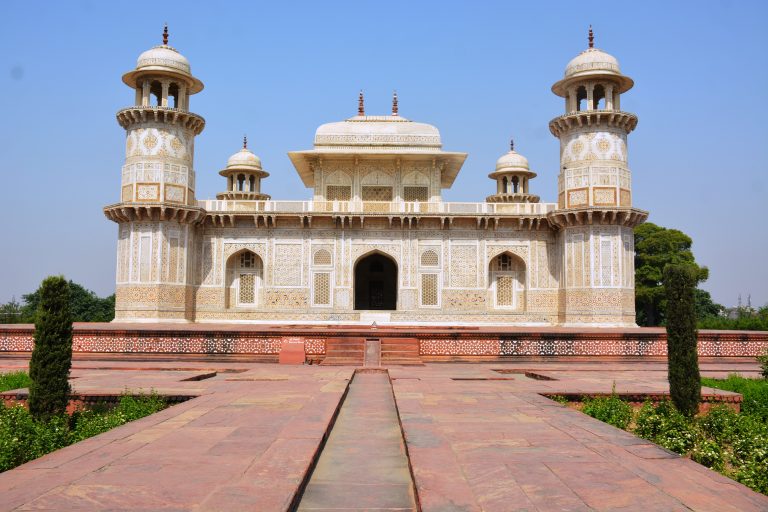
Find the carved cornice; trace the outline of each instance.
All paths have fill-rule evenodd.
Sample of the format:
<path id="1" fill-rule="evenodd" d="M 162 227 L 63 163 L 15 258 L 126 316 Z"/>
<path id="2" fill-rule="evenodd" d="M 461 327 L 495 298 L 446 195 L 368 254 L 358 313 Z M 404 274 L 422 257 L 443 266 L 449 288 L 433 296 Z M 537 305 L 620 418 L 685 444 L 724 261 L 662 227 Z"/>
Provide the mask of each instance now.
<path id="1" fill-rule="evenodd" d="M 573 129 L 588 126 L 606 126 L 615 127 L 625 131 L 628 133 L 635 129 L 638 122 L 637 116 L 631 113 L 613 110 L 591 110 L 571 113 L 552 119 L 549 124 L 550 131 L 555 137 L 559 137 L 563 134 Z"/>
<path id="2" fill-rule="evenodd" d="M 199 135 L 203 130 L 205 126 L 205 121 L 203 117 L 193 113 L 183 110 L 169 107 L 147 106 L 133 106 L 119 110 L 116 115 L 118 123 L 125 129 L 129 129 L 130 127 L 148 122 L 157 122 L 177 125 L 192 131 L 195 135 Z"/>
<path id="3" fill-rule="evenodd" d="M 106 217 L 111 220 L 118 223 L 140 221 L 174 221 L 184 224 L 196 224 L 202 221 L 205 216 L 205 210 L 199 207 L 165 203 L 117 203 L 117 204 L 106 206 L 103 210 Z"/>
<path id="4" fill-rule="evenodd" d="M 522 193 L 502 193 L 489 196 L 486 198 L 486 202 L 493 203 L 538 203 L 541 198 L 537 195 Z"/>
<path id="5" fill-rule="evenodd" d="M 557 229 L 576 226 L 597 225 L 619 225 L 633 228 L 642 223 L 647 219 L 648 215 L 647 211 L 629 207 L 610 207 L 606 208 L 594 207 L 586 207 L 582 208 L 559 209 L 547 214 L 547 218 L 551 225 Z"/>

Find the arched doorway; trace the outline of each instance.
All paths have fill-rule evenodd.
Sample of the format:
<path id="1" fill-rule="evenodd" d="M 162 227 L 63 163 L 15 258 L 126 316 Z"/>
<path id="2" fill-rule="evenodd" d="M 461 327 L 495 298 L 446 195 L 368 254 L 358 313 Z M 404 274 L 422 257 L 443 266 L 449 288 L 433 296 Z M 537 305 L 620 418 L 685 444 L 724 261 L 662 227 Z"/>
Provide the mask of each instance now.
<path id="1" fill-rule="evenodd" d="M 525 262 L 517 256 L 505 251 L 491 260 L 489 267 L 490 274 L 489 283 L 493 297 L 493 303 L 495 308 L 511 309 L 521 311 L 525 309 Z"/>
<path id="2" fill-rule="evenodd" d="M 397 265 L 392 259 L 380 253 L 373 253 L 359 260 L 355 266 L 354 274 L 355 298 L 355 310 L 396 310 L 397 298 Z"/>
<path id="3" fill-rule="evenodd" d="M 256 254 L 248 250 L 244 250 L 231 256 L 228 260 L 226 266 L 226 308 L 243 307 L 255 307 L 258 303 L 259 291 L 261 287 L 263 266 L 261 258 Z"/>

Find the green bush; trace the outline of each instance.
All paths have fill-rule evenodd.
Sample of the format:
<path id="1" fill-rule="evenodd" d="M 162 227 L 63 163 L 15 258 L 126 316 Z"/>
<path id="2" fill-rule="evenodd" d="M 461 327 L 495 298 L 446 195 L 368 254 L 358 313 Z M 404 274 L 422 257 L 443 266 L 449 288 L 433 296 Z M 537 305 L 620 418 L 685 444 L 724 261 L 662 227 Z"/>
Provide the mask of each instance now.
<path id="1" fill-rule="evenodd" d="M 103 407 L 97 407 L 77 412 L 70 417 L 66 415 L 53 416 L 44 421 L 36 421 L 28 410 L 20 405 L 6 407 L 0 401 L 0 472 L 7 470 L 73 443 L 101 433 L 126 423 L 154 413 L 164 408 L 166 404 L 163 399 L 153 392 L 149 395 L 135 397 L 126 395 L 122 396 L 117 406 L 110 410 Z"/>
<path id="2" fill-rule="evenodd" d="M 694 294 L 698 280 L 698 271 L 689 265 L 681 264 L 675 265 L 671 264 L 664 267 L 663 278 L 667 303 L 666 304 L 668 359 L 668 375 L 671 398 L 677 409 L 690 418 L 698 412 L 701 384 L 698 364 L 696 318 Z"/>
<path id="3" fill-rule="evenodd" d="M 761 370 L 762 376 L 764 379 L 768 379 L 768 353 L 758 356 L 757 355 L 757 360 L 761 366 Z"/>
<path id="4" fill-rule="evenodd" d="M 691 452 L 691 458 L 696 462 L 716 470 L 720 470 L 723 466 L 723 450 L 717 442 L 706 439 L 699 439 Z"/>
<path id="5" fill-rule="evenodd" d="M 626 429 L 632 418 L 632 406 L 613 394 L 608 397 L 585 398 L 583 402 L 584 404 L 582 411 L 586 414 L 614 426 L 622 429 Z"/>
<path id="6" fill-rule="evenodd" d="M 35 321 L 34 346 L 30 363 L 29 410 L 37 420 L 46 420 L 54 416 L 65 413 L 69 398 L 70 388 L 68 380 L 72 355 L 72 319 L 69 302 L 70 298 L 69 285 L 62 276 L 50 276 L 42 282 L 39 292 L 40 300 Z"/>
<path id="7" fill-rule="evenodd" d="M 17 371 L 0 374 L 0 392 L 5 391 L 29 387 L 30 381 L 28 374 L 23 371 Z"/>
<path id="8" fill-rule="evenodd" d="M 684 454 L 691 450 L 697 440 L 697 434 L 696 429 L 690 420 L 676 409 L 670 401 L 665 401 L 654 407 L 652 403 L 646 402 L 641 409 L 636 419 L 635 435 L 652 441 L 670 450 L 680 454 Z"/>

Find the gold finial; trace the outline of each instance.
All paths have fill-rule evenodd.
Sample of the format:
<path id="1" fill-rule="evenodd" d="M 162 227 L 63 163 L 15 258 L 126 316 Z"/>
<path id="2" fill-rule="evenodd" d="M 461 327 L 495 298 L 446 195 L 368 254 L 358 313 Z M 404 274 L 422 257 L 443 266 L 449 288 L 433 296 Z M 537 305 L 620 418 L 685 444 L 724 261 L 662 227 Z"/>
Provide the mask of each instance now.
<path id="1" fill-rule="evenodd" d="M 248 136 L 244 135 L 243 140 L 243 149 L 247 149 L 247 137 Z"/>
<path id="2" fill-rule="evenodd" d="M 398 116 L 398 99 L 397 92 L 395 91 L 393 92 L 392 111 L 392 116 Z"/>
<path id="3" fill-rule="evenodd" d="M 594 48 L 594 36 L 591 24 L 589 26 L 588 40 L 589 42 L 589 49 Z"/>
<path id="4" fill-rule="evenodd" d="M 514 151 L 514 140 L 512 139 L 510 139 L 510 151 Z"/>
<path id="5" fill-rule="evenodd" d="M 167 23 L 164 24 L 163 37 L 163 45 L 167 45 L 168 43 L 168 27 Z"/>
<path id="6" fill-rule="evenodd" d="M 361 89 L 359 93 L 358 106 L 358 116 L 365 116 L 364 105 L 364 97 L 363 92 Z"/>

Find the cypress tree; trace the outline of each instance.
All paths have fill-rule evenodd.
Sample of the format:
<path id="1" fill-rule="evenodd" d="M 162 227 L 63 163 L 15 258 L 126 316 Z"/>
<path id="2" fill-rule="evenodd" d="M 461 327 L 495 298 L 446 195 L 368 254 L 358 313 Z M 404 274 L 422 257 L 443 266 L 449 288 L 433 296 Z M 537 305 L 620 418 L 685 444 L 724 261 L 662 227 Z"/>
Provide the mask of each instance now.
<path id="1" fill-rule="evenodd" d="M 34 346 L 30 363 L 29 410 L 37 420 L 46 420 L 53 416 L 64 413 L 68 403 L 70 388 L 68 380 L 72 356 L 72 319 L 70 307 L 70 292 L 68 282 L 61 276 L 50 276 L 43 281 L 39 290 L 40 300 L 35 319 Z"/>
<path id="2" fill-rule="evenodd" d="M 700 399 L 701 383 L 698 363 L 695 303 L 695 291 L 698 275 L 697 270 L 689 265 L 681 264 L 665 266 L 663 277 L 667 302 L 666 309 L 666 323 L 668 354 L 668 377 L 672 401 L 679 411 L 690 417 L 697 413 Z"/>

